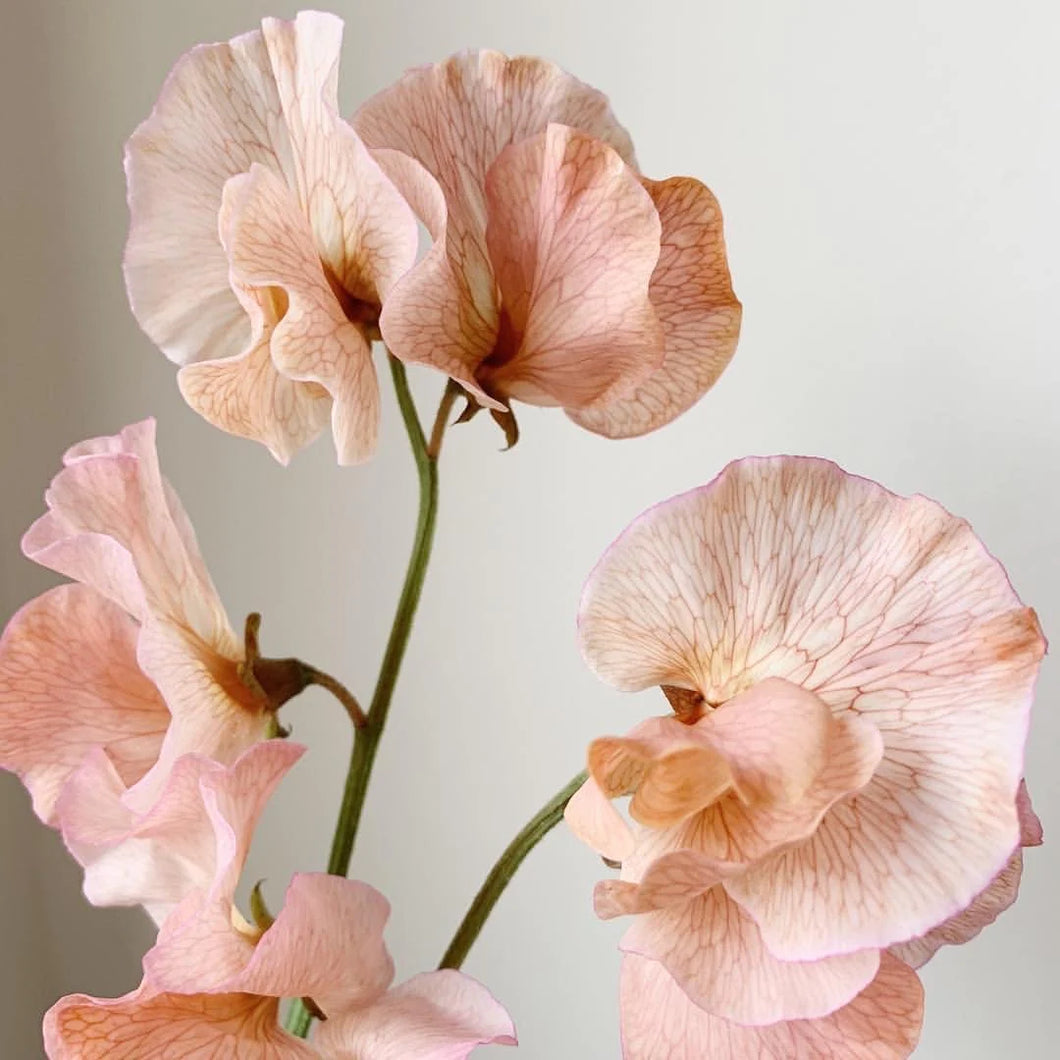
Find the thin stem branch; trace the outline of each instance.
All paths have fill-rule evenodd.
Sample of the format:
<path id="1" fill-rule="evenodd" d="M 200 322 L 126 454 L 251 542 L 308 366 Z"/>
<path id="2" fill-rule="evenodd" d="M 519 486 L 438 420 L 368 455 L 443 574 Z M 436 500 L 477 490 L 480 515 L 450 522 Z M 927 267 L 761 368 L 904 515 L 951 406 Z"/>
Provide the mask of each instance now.
<path id="1" fill-rule="evenodd" d="M 329 858 L 327 872 L 344 877 L 349 868 L 371 774 L 421 594 L 433 540 L 438 498 L 437 456 L 455 394 L 447 387 L 437 414 L 429 447 L 409 389 L 404 364 L 392 356 L 388 356 L 398 403 L 416 465 L 419 485 L 419 510 L 411 555 L 365 724 L 356 729 L 351 758 Z M 294 1001 L 286 1021 L 287 1030 L 300 1037 L 306 1037 L 313 1017 L 302 1001 Z"/>
<path id="2" fill-rule="evenodd" d="M 321 687 L 332 694 L 344 707 L 356 729 L 363 729 L 368 723 L 368 719 L 355 696 L 340 682 L 331 676 L 307 664 L 301 663 L 307 683 Z"/>
<path id="3" fill-rule="evenodd" d="M 436 462 L 440 455 L 444 433 L 446 429 L 451 411 L 456 399 L 463 392 L 461 387 L 453 380 L 449 379 L 438 409 L 426 449 L 427 457 Z"/>
<path id="4" fill-rule="evenodd" d="M 514 838 L 497 860 L 471 904 L 439 964 L 440 969 L 459 969 L 504 890 L 528 854 L 561 820 L 567 804 L 588 777 L 584 771 L 576 776 L 541 809 Z"/>

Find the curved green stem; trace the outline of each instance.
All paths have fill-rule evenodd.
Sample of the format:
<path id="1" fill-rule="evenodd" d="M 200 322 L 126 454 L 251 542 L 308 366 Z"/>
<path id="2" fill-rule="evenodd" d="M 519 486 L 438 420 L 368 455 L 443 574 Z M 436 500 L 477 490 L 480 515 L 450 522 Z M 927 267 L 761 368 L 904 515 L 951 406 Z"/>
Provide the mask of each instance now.
<path id="1" fill-rule="evenodd" d="M 497 860 L 471 904 L 439 964 L 440 969 L 459 969 L 504 890 L 528 854 L 561 820 L 567 804 L 588 777 L 584 771 L 576 776 L 541 809 L 516 836 Z"/>
<path id="2" fill-rule="evenodd" d="M 424 433 L 409 389 L 404 364 L 392 356 L 388 356 L 399 407 L 416 464 L 419 486 L 419 509 L 411 556 L 375 688 L 363 726 L 356 728 L 352 753 L 327 868 L 329 874 L 345 876 L 348 872 L 370 778 L 419 601 L 433 542 L 438 496 L 437 464 L 445 427 L 459 388 L 450 382 L 442 398 L 429 441 Z M 287 1030 L 300 1037 L 306 1037 L 313 1017 L 303 1001 L 295 1000 L 285 1022 Z"/>

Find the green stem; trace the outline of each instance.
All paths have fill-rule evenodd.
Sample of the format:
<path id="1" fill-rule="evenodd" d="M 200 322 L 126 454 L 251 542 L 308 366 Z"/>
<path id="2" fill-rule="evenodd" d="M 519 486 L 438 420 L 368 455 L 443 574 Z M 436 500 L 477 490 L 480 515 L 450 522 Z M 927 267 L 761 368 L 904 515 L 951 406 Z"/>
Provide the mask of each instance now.
<path id="1" fill-rule="evenodd" d="M 498 900 L 519 867 L 530 852 L 561 820 L 567 804 L 588 777 L 584 771 L 576 776 L 541 809 L 514 838 L 497 860 L 471 904 L 439 964 L 440 969 L 459 969 L 462 965 Z"/>
<path id="2" fill-rule="evenodd" d="M 375 688 L 364 725 L 355 729 L 354 744 L 327 868 L 329 874 L 345 876 L 348 872 L 372 770 L 420 598 L 433 541 L 438 499 L 438 478 L 437 465 L 443 434 L 459 388 L 450 382 L 441 400 L 429 441 L 424 433 L 409 389 L 404 364 L 392 356 L 388 356 L 399 407 L 416 464 L 419 486 L 419 509 L 411 556 Z M 303 1001 L 295 1000 L 284 1023 L 289 1032 L 305 1038 L 313 1018 Z"/>

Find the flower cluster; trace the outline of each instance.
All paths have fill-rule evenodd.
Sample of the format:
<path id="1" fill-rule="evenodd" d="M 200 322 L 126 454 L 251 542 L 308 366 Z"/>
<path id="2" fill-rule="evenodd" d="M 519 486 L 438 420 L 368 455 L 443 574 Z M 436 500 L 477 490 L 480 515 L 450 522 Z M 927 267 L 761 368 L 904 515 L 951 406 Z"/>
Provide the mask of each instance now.
<path id="1" fill-rule="evenodd" d="M 614 437 L 640 434 L 665 424 L 692 405 L 716 380 L 735 351 L 741 312 L 729 280 L 718 204 L 706 186 L 689 177 L 655 182 L 638 174 L 628 133 L 615 120 L 603 95 L 543 60 L 474 52 L 413 72 L 366 103 L 348 124 L 339 115 L 335 96 L 342 23 L 332 16 L 304 11 L 294 22 L 265 19 L 261 31 L 192 51 L 176 65 L 153 113 L 129 140 L 126 161 L 132 222 L 124 266 L 133 311 L 149 336 L 180 366 L 180 388 L 191 406 L 226 431 L 263 442 L 283 462 L 320 432 L 329 416 L 340 463 L 357 463 L 371 456 L 376 444 L 379 398 L 369 345 L 380 333 L 394 357 L 438 368 L 462 387 L 470 402 L 507 417 L 511 400 L 564 408 L 581 426 Z M 423 222 L 434 242 L 417 264 L 417 222 Z"/>
<path id="2" fill-rule="evenodd" d="M 363 798 L 429 552 L 437 448 L 456 396 L 466 399 L 462 420 L 485 408 L 515 442 L 515 402 L 562 408 L 577 425 L 612 439 L 646 434 L 686 411 L 714 384 L 734 353 L 740 325 L 715 197 L 695 178 L 647 179 L 604 95 L 543 60 L 472 51 L 410 72 L 344 120 L 336 102 L 342 22 L 307 11 L 221 44 L 197 47 L 175 65 L 154 111 L 129 140 L 126 158 L 131 222 L 124 268 L 133 313 L 178 370 L 187 403 L 224 431 L 263 443 L 283 463 L 330 425 L 339 463 L 356 465 L 374 454 L 381 402 L 371 349 L 381 339 L 394 362 L 428 366 L 446 385 L 430 443 L 399 388 L 427 503 L 388 653 L 384 697 L 366 713 L 337 682 L 299 660 L 261 658 L 256 615 L 237 636 L 210 579 L 182 504 L 159 470 L 152 419 L 70 449 L 22 546 L 27 557 L 73 580 L 23 606 L 0 639 L 0 766 L 21 776 L 41 820 L 61 833 L 95 905 L 143 905 L 159 928 L 138 988 L 122 998 L 64 997 L 44 1017 L 44 1045 L 51 1060 L 220 1056 L 370 1060 L 461 1060 L 480 1044 L 516 1044 L 511 1017 L 483 986 L 450 966 L 397 984 L 383 936 L 390 906 L 372 886 L 337 874 L 295 874 L 274 917 L 255 888 L 246 916 L 235 899 L 254 830 L 269 796 L 306 749 L 288 742 L 276 714 L 310 682 L 335 690 L 357 728 Z M 778 457 L 735 462 L 708 485 L 647 511 L 609 549 L 587 583 L 578 621 L 583 654 L 598 676 L 623 691 L 660 687 L 670 711 L 589 746 L 587 778 L 565 808 L 569 827 L 620 874 L 596 886 L 597 915 L 632 918 L 622 943 L 621 1024 L 625 1060 L 902 1060 L 916 1047 L 924 1005 L 916 969 L 944 945 L 966 942 L 1016 898 L 1024 848 L 1042 840 L 1023 780 L 1023 744 L 1044 640 L 1036 619 L 967 525 L 924 497 L 900 498 L 821 459 Z M 279 1023 L 285 997 L 320 1021 L 311 1037 Z"/>

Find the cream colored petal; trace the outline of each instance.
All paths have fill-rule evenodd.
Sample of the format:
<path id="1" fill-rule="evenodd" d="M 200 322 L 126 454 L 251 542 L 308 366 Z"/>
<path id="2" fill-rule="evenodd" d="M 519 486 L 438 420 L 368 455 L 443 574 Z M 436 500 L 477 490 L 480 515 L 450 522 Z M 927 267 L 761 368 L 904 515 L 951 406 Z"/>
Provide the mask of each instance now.
<path id="1" fill-rule="evenodd" d="M 398 190 L 385 175 L 352 128 L 339 115 L 337 96 L 338 69 L 342 37 L 342 22 L 337 17 L 316 12 L 300 12 L 293 22 L 265 18 L 262 31 L 274 74 L 283 115 L 293 147 L 297 195 L 302 211 L 309 221 L 318 254 L 350 296 L 374 303 L 379 303 L 415 261 L 418 241 L 415 217 Z"/>
<path id="2" fill-rule="evenodd" d="M 273 364 L 289 380 L 321 386 L 333 397 L 332 428 L 340 464 L 354 464 L 369 458 L 374 451 L 378 429 L 379 395 L 369 344 L 361 328 L 349 322 L 324 273 L 311 232 L 294 195 L 271 171 L 255 166 L 248 174 L 231 179 L 224 194 L 232 199 L 225 239 L 235 283 L 256 289 L 281 288 L 286 297 L 286 308 L 271 335 L 270 347 Z"/>
<path id="3" fill-rule="evenodd" d="M 923 1013 L 923 992 L 915 973 L 899 961 L 883 953 L 878 974 L 871 984 L 850 1003 L 822 1019 L 783 1022 L 763 1027 L 748 1027 L 714 1017 L 692 1004 L 660 963 L 627 954 L 622 961 L 621 998 L 623 1060 L 840 1060 L 907 1060 L 918 1042 Z"/>
<path id="4" fill-rule="evenodd" d="M 67 585 L 51 590 L 23 607 L 11 620 L 0 639 L 0 767 L 17 772 L 33 798 L 34 810 L 45 823 L 56 825 L 55 806 L 61 790 L 91 748 L 103 747 L 124 784 L 136 783 L 156 761 L 171 715 L 153 683 L 141 672 L 136 661 L 137 626 L 120 608 L 86 586 Z"/>
<path id="5" fill-rule="evenodd" d="M 626 162 L 634 163 L 629 135 L 616 122 L 603 95 L 543 60 L 525 57 L 510 59 L 496 51 L 463 52 L 439 64 L 415 69 L 363 105 L 354 118 L 354 126 L 370 149 L 392 149 L 418 161 L 437 182 L 446 205 L 445 231 L 431 231 L 447 258 L 444 266 L 437 253 L 428 256 L 399 287 L 390 306 L 385 306 L 381 329 L 391 349 L 398 358 L 434 364 L 475 392 L 474 369 L 492 350 L 499 325 L 492 270 L 486 244 L 486 175 L 505 147 L 543 132 L 550 121 L 570 126 L 612 145 Z M 438 352 L 434 356 L 420 334 L 426 331 Z"/>
<path id="6" fill-rule="evenodd" d="M 292 149 L 268 52 L 260 32 L 251 32 L 226 43 L 198 46 L 178 61 L 165 84 L 154 111 L 128 141 L 125 159 L 131 222 L 125 254 L 125 277 L 134 314 L 148 335 L 178 364 L 237 355 L 246 347 L 250 331 L 247 319 L 229 283 L 229 266 L 217 232 L 224 183 L 259 162 L 294 180 Z"/>
<path id="7" fill-rule="evenodd" d="M 697 180 L 679 177 L 663 181 L 642 181 L 657 207 L 662 225 L 661 252 L 651 280 L 650 297 L 665 335 L 665 361 L 628 397 L 591 409 L 568 411 L 579 425 L 609 437 L 629 437 L 644 434 L 668 423 L 696 403 L 713 386 L 735 353 L 740 328 L 741 306 L 734 295 L 726 257 L 720 208 L 713 194 Z"/>
<path id="8" fill-rule="evenodd" d="M 278 1022 L 278 1000 L 243 994 L 210 995 L 151 993 L 142 989 L 118 999 L 97 999 L 82 995 L 65 996 L 46 1013 L 44 1021 L 44 1042 L 49 1060 L 139 1060 L 173 1058 L 199 1060 L 312 1060 L 319 1055 L 313 1048 L 283 1031 Z"/>
<path id="9" fill-rule="evenodd" d="M 495 352 L 479 369 L 478 377 L 490 392 L 535 404 L 588 407 L 628 393 L 662 362 L 663 334 L 647 291 L 659 253 L 660 220 L 649 196 L 620 157 L 608 144 L 564 125 L 550 124 L 545 132 L 507 147 L 488 171 L 486 181 L 487 228 L 486 241 L 502 300 L 502 319 Z"/>
<path id="10" fill-rule="evenodd" d="M 621 941 L 622 950 L 661 962 L 695 1004 L 716 1016 L 744 1024 L 763 1025 L 783 1020 L 817 1018 L 831 1013 L 854 998 L 875 977 L 879 964 L 879 952 L 870 950 L 808 962 L 780 962 L 766 948 L 753 921 L 716 886 L 694 900 L 637 917 Z"/>

